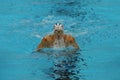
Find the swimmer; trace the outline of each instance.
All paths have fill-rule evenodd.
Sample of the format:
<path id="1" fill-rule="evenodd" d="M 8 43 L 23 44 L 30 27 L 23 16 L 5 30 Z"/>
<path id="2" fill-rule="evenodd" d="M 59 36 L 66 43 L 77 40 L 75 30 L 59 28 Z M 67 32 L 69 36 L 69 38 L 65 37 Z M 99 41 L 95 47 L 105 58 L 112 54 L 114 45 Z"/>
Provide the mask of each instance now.
<path id="1" fill-rule="evenodd" d="M 37 47 L 37 51 L 38 51 L 43 48 L 62 48 L 72 46 L 76 49 L 80 49 L 74 38 L 75 37 L 73 37 L 70 35 L 64 34 L 63 25 L 58 23 L 54 25 L 54 33 L 46 36 L 44 37 L 43 38 L 41 42 Z"/>

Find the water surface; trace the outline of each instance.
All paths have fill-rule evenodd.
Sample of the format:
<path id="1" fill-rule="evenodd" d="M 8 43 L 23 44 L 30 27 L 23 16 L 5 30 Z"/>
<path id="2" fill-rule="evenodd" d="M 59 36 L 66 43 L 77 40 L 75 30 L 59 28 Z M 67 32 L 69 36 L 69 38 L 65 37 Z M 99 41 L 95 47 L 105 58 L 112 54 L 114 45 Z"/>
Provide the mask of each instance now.
<path id="1" fill-rule="evenodd" d="M 64 0 L 0 0 L 0 80 L 120 80 L 119 73 L 120 75 L 120 69 L 119 71 L 120 63 L 119 59 L 120 57 L 120 28 L 119 22 L 120 20 L 120 10 L 119 6 L 120 2 L 119 0 L 91 0 L 93 1 L 87 0 L 68 0 L 70 1 Z M 77 42 L 81 49 L 81 51 L 67 50 L 55 50 L 51 49 L 43 50 L 43 52 L 37 53 L 32 53 L 36 48 L 36 47 L 44 36 L 53 32 L 53 25 L 57 22 L 64 24 L 65 33 L 74 36 Z"/>

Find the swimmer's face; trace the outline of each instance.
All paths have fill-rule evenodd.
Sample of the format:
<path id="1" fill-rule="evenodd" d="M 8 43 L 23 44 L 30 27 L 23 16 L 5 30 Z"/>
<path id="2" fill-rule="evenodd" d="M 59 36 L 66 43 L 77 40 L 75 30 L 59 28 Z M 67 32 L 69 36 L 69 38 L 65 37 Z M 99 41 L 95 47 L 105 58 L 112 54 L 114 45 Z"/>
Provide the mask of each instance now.
<path id="1" fill-rule="evenodd" d="M 63 30 L 56 30 L 55 29 L 54 34 L 61 35 L 63 34 Z"/>
<path id="2" fill-rule="evenodd" d="M 56 24 L 54 27 L 54 34 L 59 35 L 59 36 L 63 34 L 63 25 L 59 24 Z"/>

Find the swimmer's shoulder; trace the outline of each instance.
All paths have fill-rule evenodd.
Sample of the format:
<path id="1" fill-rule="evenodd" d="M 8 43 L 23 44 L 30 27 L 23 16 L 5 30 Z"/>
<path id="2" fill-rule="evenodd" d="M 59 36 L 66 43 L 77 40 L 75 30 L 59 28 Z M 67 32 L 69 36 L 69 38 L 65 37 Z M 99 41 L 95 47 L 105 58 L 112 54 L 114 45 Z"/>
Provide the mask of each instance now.
<path id="1" fill-rule="evenodd" d="M 53 40 L 54 36 L 55 35 L 51 34 L 49 35 L 45 35 L 47 36 L 43 37 L 43 40 L 48 41 L 49 41 Z"/>
<path id="2" fill-rule="evenodd" d="M 74 41 L 75 40 L 73 36 L 68 34 L 64 34 L 64 39 L 68 41 Z"/>

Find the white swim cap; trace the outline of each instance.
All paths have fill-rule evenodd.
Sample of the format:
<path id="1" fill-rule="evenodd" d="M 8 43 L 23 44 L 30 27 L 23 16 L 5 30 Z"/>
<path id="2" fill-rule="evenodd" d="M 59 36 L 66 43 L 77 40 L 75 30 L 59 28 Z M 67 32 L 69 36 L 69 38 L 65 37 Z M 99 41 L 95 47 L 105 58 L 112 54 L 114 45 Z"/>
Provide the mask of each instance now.
<path id="1" fill-rule="evenodd" d="M 63 25 L 59 23 L 56 23 L 54 26 L 54 30 L 63 30 Z"/>

